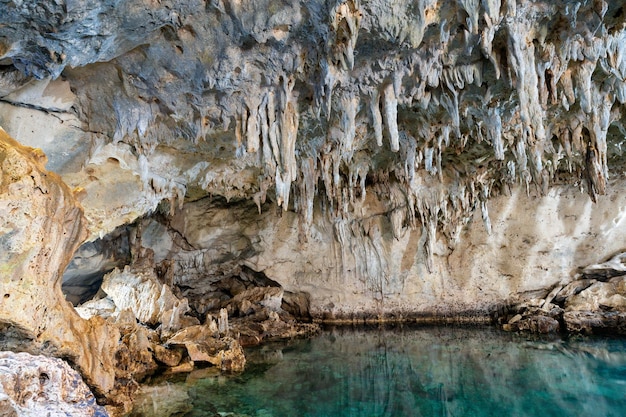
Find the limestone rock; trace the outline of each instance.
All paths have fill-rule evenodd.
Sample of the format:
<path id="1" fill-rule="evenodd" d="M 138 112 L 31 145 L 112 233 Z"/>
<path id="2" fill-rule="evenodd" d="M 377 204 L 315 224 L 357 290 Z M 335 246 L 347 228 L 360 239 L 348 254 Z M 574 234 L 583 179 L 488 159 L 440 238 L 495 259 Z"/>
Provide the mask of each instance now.
<path id="1" fill-rule="evenodd" d="M 601 281 L 606 281 L 613 277 L 626 275 L 626 253 L 619 253 L 611 258 L 607 261 L 599 264 L 594 264 L 583 268 L 581 272 L 585 278 L 595 279 Z"/>
<path id="2" fill-rule="evenodd" d="M 545 334 L 553 333 L 557 333 L 562 330 L 560 322 L 563 315 L 563 309 L 555 305 L 550 304 L 539 306 L 533 306 L 528 303 L 524 303 L 515 307 L 513 311 L 517 313 L 510 318 L 502 326 L 504 330 Z"/>
<path id="3" fill-rule="evenodd" d="M 173 309 L 180 301 L 174 296 L 169 288 L 159 282 L 153 270 L 139 271 L 132 271 L 127 267 L 122 270 L 117 269 L 106 275 L 101 286 L 102 290 L 112 299 L 116 306 L 121 311 L 127 309 L 131 310 L 139 321 L 146 324 L 154 325 L 160 322 L 160 317 L 165 311 Z"/>
<path id="4" fill-rule="evenodd" d="M 156 360 L 170 367 L 174 367 L 178 365 L 181 361 L 182 357 L 182 351 L 178 349 L 168 349 L 161 345 L 155 345 L 154 348 L 154 356 Z"/>
<path id="5" fill-rule="evenodd" d="M 95 300 L 91 300 L 88 302 L 76 307 L 75 309 L 80 316 L 85 319 L 90 319 L 91 317 L 98 316 L 106 319 L 116 317 L 120 313 L 117 307 L 112 299 L 107 297 L 106 297 Z"/>
<path id="6" fill-rule="evenodd" d="M 115 388 L 115 364 L 114 357 L 120 333 L 98 317 L 88 320 L 82 319 L 65 299 L 61 291 L 62 274 L 74 251 L 85 237 L 84 218 L 80 207 L 70 190 L 57 175 L 44 169 L 45 156 L 38 150 L 21 146 L 0 129 L 0 279 L 2 283 L 2 302 L 0 306 L 0 326 L 4 329 L 15 329 L 6 333 L 0 340 L 0 345 L 28 351 L 67 358 L 79 369 L 88 384 L 95 389 L 97 395 L 109 395 Z"/>
<path id="7" fill-rule="evenodd" d="M 555 302 L 559 303 L 560 305 L 564 305 L 565 301 L 570 297 L 578 294 L 582 291 L 588 288 L 597 281 L 593 279 L 579 279 L 571 282 L 561 289 L 555 298 Z"/>
<path id="8" fill-rule="evenodd" d="M 626 282 L 626 277 L 620 277 L 609 280 L 611 282 L 596 282 L 581 292 L 568 298 L 565 303 L 565 307 L 566 311 L 605 311 L 609 310 L 622 311 L 626 311 L 626 294 L 624 286 Z"/>
<path id="9" fill-rule="evenodd" d="M 45 149 L 53 166 L 70 186 L 80 188 L 91 242 L 141 218 L 146 224 L 145 245 L 153 250 L 158 262 L 171 262 L 170 274 L 200 317 L 216 305 L 205 297 L 212 282 L 237 274 L 243 265 L 278 282 L 286 291 L 310 293 L 310 311 L 316 319 L 366 316 L 411 317 L 475 312 L 484 316 L 503 300 L 514 300 L 529 290 L 553 288 L 577 266 L 590 264 L 597 253 L 617 253 L 624 234 L 619 226 L 623 208 L 623 131 L 626 99 L 624 14 L 619 3 L 600 1 L 576 4 L 563 0 L 523 2 L 467 2 L 355 0 L 171 1 L 118 3 L 112 0 L 73 3 L 0 0 L 0 60 L 1 125 L 25 143 Z"/>
<path id="10" fill-rule="evenodd" d="M 132 270 L 127 267 L 122 271 L 116 269 L 105 276 L 100 289 L 105 293 L 106 297 L 90 301 L 76 308 L 83 317 L 90 317 L 95 314 L 105 317 L 115 318 L 124 311 L 130 311 L 139 322 L 148 325 L 160 325 L 160 331 L 163 337 L 168 337 L 185 326 L 198 324 L 198 320 L 185 314 L 190 310 L 186 299 L 180 299 L 174 295 L 169 287 L 159 281 L 153 269 L 147 268 L 140 270 Z"/>
<path id="11" fill-rule="evenodd" d="M 101 319 L 81 320 L 64 301 L 58 286 L 72 251 L 88 236 L 88 245 L 130 223 L 137 245 L 154 255 L 150 273 L 163 278 L 164 287 L 126 277 L 147 293 L 118 288 L 120 322 L 129 323 L 128 308 L 142 321 L 161 325 L 163 335 L 185 326 L 184 302 L 170 307 L 159 291 L 166 287 L 186 298 L 198 318 L 251 288 L 234 279 L 226 289 L 217 284 L 250 270 L 277 283 L 283 291 L 309 293 L 309 312 L 314 319 L 393 318 L 412 320 L 424 316 L 487 315 L 504 300 L 517 302 L 532 290 L 545 294 L 566 282 L 576 267 L 597 262 L 596 255 L 622 252 L 626 198 L 623 155 L 626 91 L 624 12 L 618 2 L 593 1 L 574 5 L 564 0 L 513 2 L 338 0 L 235 1 L 72 2 L 0 0 L 0 123 L 27 145 L 41 147 L 51 158 L 49 163 L 82 198 L 83 213 L 56 176 L 43 172 L 43 154 L 12 144 L 30 162 L 25 165 L 4 157 L 0 187 L 0 266 L 6 290 L 0 322 L 9 329 L 6 343 L 50 346 L 51 353 L 72 356 L 90 384 L 110 393 L 114 365 L 109 360 L 121 336 Z M 73 302 L 86 296 L 79 288 L 95 286 L 111 259 L 102 246 L 93 256 L 77 257 L 67 292 Z M 598 285 L 585 295 L 583 290 L 562 291 L 527 310 L 543 318 L 575 297 L 592 307 L 619 309 L 622 293 L 594 295 Z M 267 326 L 289 324 L 273 295 L 270 308 L 248 299 L 237 300 L 236 310 L 252 316 L 257 339 L 267 333 Z M 32 317 L 15 319 L 16 311 L 29 311 L 38 306 Z M 21 292 L 20 278 L 29 283 L 27 295 Z M 550 329 L 553 321 L 538 319 Z"/>
<path id="12" fill-rule="evenodd" d="M 303 291 L 294 292 L 287 291 L 283 292 L 282 309 L 286 311 L 299 320 L 310 320 L 310 295 Z"/>
<path id="13" fill-rule="evenodd" d="M 615 257 L 608 263 L 592 265 L 581 270 L 590 272 L 582 276 L 595 276 L 598 280 L 591 278 L 577 279 L 564 286 L 556 286 L 545 299 L 531 299 L 513 306 L 508 314 L 498 320 L 504 329 L 510 331 L 523 331 L 538 332 L 562 330 L 572 333 L 615 333 L 624 334 L 626 327 L 624 319 L 626 312 L 626 277 L 606 271 L 616 271 Z M 608 264 L 612 264 L 611 268 L 607 269 Z M 559 305 L 552 304 L 551 301 Z"/>
<path id="14" fill-rule="evenodd" d="M 121 331 L 122 335 L 118 349 L 116 353 L 116 376 L 121 380 L 125 380 L 130 385 L 135 385 L 154 373 L 158 367 L 153 353 L 154 347 L 159 341 L 158 336 L 154 330 L 150 329 L 136 323 L 133 323 L 122 327 Z"/>
<path id="15" fill-rule="evenodd" d="M 626 334 L 626 313 L 622 312 L 584 311 L 566 311 L 563 318 L 567 328 L 568 332 L 574 333 L 593 334 Z"/>
<path id="16" fill-rule="evenodd" d="M 243 370 L 246 362 L 243 350 L 237 340 L 227 337 L 223 338 L 219 338 L 206 326 L 192 326 L 184 328 L 166 341 L 165 346 L 184 346 L 191 360 L 195 362 L 207 362 L 215 366 L 224 371 L 229 371 L 238 372 Z"/>
<path id="17" fill-rule="evenodd" d="M 276 287 L 253 287 L 240 292 L 231 299 L 225 303 L 230 316 L 236 314 L 241 316 L 245 316 L 255 312 L 255 306 L 264 307 L 271 311 L 280 311 L 284 292 L 282 288 Z"/>
<path id="18" fill-rule="evenodd" d="M 105 417 L 109 415 L 104 408 L 98 405 L 95 398 L 78 373 L 62 360 L 43 356 L 35 356 L 25 353 L 0 352 L 0 413 L 4 416 L 39 417 L 44 415 L 86 417 Z"/>
<path id="19" fill-rule="evenodd" d="M 67 299 L 75 305 L 82 304 L 94 296 L 100 288 L 104 275 L 110 272 L 117 267 L 123 267 L 131 261 L 129 242 L 129 231 L 125 227 L 115 231 L 101 239 L 81 245 L 74 255 L 63 275 L 62 289 Z"/>

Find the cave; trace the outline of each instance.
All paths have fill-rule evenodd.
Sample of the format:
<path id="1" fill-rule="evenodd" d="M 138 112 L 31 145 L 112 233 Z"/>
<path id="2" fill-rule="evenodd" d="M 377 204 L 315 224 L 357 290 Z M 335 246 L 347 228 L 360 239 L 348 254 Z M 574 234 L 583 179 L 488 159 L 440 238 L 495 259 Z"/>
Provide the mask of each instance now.
<path id="1" fill-rule="evenodd" d="M 321 327 L 384 324 L 485 325 L 513 333 L 562 335 L 626 334 L 625 227 L 626 20 L 619 2 L 596 1 L 276 0 L 90 1 L 0 0 L 0 275 L 4 295 L 0 310 L 0 349 L 63 359 L 78 371 L 102 408 L 93 412 L 126 416 L 145 381 L 170 372 L 190 372 L 200 364 L 238 373 L 245 366 L 244 348 L 315 334 Z M 440 398 L 456 398 L 441 391 Z"/>

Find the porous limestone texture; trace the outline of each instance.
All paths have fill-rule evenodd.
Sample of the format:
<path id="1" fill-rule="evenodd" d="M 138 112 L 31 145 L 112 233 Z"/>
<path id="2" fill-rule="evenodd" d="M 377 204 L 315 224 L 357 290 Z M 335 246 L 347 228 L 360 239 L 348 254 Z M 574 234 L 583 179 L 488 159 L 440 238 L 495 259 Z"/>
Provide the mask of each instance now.
<path id="1" fill-rule="evenodd" d="M 622 250 L 624 111 L 626 99 L 626 15 L 620 2 L 594 1 L 279 0 L 71 1 L 0 0 L 0 124 L 25 144 L 43 148 L 66 183 L 79 188 L 91 243 L 137 221 L 133 244 L 153 250 L 156 274 L 186 296 L 195 312 L 206 312 L 219 280 L 240 275 L 244 268 L 276 282 L 290 293 L 309 292 L 310 312 L 316 318 L 485 313 L 500 303 L 549 292 L 554 285 L 576 279 L 576 269 Z M 110 271 L 112 263 L 82 270 L 88 280 Z M 72 283 L 80 282 L 81 268 L 72 270 Z M 82 301 L 83 292 L 76 291 L 72 301 Z"/>
<path id="2" fill-rule="evenodd" d="M 7 417 L 31 417 L 54 416 L 93 417 L 108 417 L 106 410 L 97 404 L 95 398 L 78 373 L 62 360 L 43 356 L 34 356 L 26 353 L 0 352 L 0 415 Z"/>
<path id="3" fill-rule="evenodd" d="M 80 318 L 61 292 L 62 274 L 76 248 L 86 236 L 82 211 L 72 192 L 57 174 L 44 170 L 45 158 L 41 150 L 22 146 L 0 129 L 0 279 L 2 291 L 0 307 L 0 345 L 6 349 L 51 355 L 68 359 L 80 370 L 87 383 L 101 396 L 114 390 L 115 374 L 114 356 L 120 333 L 109 326 L 99 316 L 87 321 Z"/>

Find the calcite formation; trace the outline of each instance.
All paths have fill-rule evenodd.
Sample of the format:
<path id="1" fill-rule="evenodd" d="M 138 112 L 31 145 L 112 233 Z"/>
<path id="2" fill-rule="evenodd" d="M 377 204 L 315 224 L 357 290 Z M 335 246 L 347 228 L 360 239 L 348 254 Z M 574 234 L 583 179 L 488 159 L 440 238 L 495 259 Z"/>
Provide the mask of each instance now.
<path id="1" fill-rule="evenodd" d="M 550 298 L 554 289 L 585 278 L 580 269 L 623 251 L 626 181 L 623 156 L 626 91 L 626 14 L 620 1 L 431 0 L 132 0 L 126 1 L 0 0 L 0 125 L 23 145 L 41 149 L 49 158 L 47 168 L 61 175 L 42 174 L 43 158 L 11 142 L 9 147 L 37 160 L 36 176 L 7 165 L 3 186 L 0 207 L 5 207 L 0 244 L 18 248 L 0 254 L 3 281 L 18 285 L 12 276 L 38 284 L 18 293 L 9 292 L 3 322 L 20 324 L 17 339 L 42 340 L 39 325 L 51 321 L 84 323 L 64 301 L 57 285 L 64 281 L 68 300 L 82 304 L 98 292 L 102 277 L 117 268 L 131 282 L 141 273 L 168 289 L 204 327 L 207 315 L 224 307 L 233 315 L 251 315 L 267 326 L 283 313 L 319 320 L 410 319 L 429 317 L 461 317 L 487 320 L 504 306 Z M 158 297 L 143 306 L 132 300 L 135 317 L 158 326 L 160 312 L 174 309 Z M 27 297 L 51 301 L 36 319 L 15 319 L 13 311 Z M 84 220 L 63 191 L 52 199 L 61 180 L 76 191 L 84 212 Z M 236 298 L 243 291 L 269 293 L 270 307 Z M 98 295 L 99 309 L 106 304 L 117 318 L 124 307 Z M 64 273 L 72 254 L 83 238 L 87 241 Z M 62 221 L 61 206 L 73 220 Z M 46 203 L 46 210 L 24 214 Z"/>

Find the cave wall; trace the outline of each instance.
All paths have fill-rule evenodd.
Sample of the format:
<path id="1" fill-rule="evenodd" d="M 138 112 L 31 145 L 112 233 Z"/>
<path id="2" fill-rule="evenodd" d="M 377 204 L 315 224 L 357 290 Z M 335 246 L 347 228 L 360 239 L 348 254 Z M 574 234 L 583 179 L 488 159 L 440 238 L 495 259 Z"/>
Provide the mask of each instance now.
<path id="1" fill-rule="evenodd" d="M 153 249 L 155 259 L 187 293 L 202 293 L 204 285 L 246 267 L 265 274 L 288 289 L 309 291 L 316 316 L 393 313 L 412 314 L 484 310 L 525 294 L 529 296 L 575 277 L 577 267 L 598 261 L 619 250 L 622 198 L 626 48 L 625 14 L 619 3 L 599 1 L 473 1 L 395 0 L 301 1 L 293 0 L 233 1 L 228 0 L 43 2 L 0 0 L 0 111 L 0 125 L 25 145 L 41 148 L 49 157 L 48 168 L 59 173 L 82 201 L 91 243 L 119 232 L 121 226 L 142 223 L 140 244 Z M 66 281 L 80 280 L 80 266 L 66 273 Z M 94 277 L 94 268 L 84 268 L 84 277 Z M 103 262 L 103 270 L 119 264 Z"/>
<path id="2" fill-rule="evenodd" d="M 218 198 L 208 198 L 186 204 L 174 216 L 145 219 L 141 224 L 140 246 L 152 252 L 154 261 L 191 302 L 201 309 L 206 295 L 216 293 L 216 284 L 225 277 L 236 276 L 246 267 L 264 274 L 288 291 L 304 291 L 310 294 L 311 312 L 314 318 L 327 320 L 360 319 L 367 317 L 399 318 L 459 316 L 476 317 L 488 315 L 505 305 L 535 298 L 544 298 L 553 287 L 566 284 L 581 277 L 582 268 L 624 250 L 626 197 L 621 193 L 624 180 L 611 183 L 606 196 L 594 203 L 577 187 L 557 187 L 545 196 L 527 196 L 524 189 L 516 188 L 511 195 L 494 198 L 489 203 L 492 226 L 489 234 L 478 211 L 453 244 L 441 237 L 435 244 L 436 251 L 430 272 L 424 246 L 425 234 L 422 228 L 405 229 L 400 237 L 394 236 L 389 215 L 381 209 L 382 204 L 370 197 L 363 205 L 364 217 L 342 222 L 331 222 L 316 210 L 308 240 L 302 241 L 297 213 L 287 212 L 278 217 L 273 209 L 259 215 L 253 202 L 228 202 Z"/>

